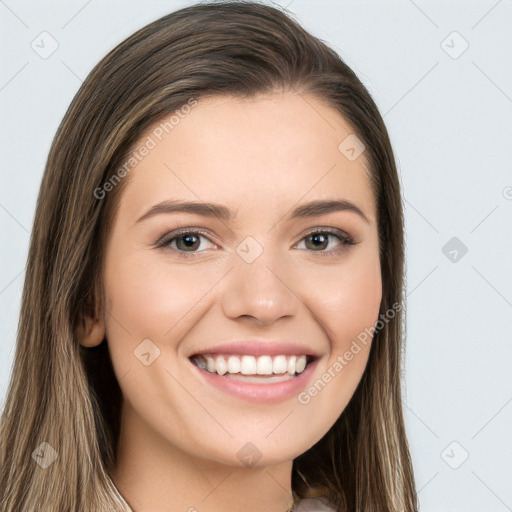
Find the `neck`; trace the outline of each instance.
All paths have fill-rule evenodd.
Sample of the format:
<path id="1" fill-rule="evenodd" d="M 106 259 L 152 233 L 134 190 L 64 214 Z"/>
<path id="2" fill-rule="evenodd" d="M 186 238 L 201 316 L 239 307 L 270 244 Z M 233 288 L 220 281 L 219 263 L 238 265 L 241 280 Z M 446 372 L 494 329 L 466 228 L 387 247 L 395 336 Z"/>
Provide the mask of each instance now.
<path id="1" fill-rule="evenodd" d="M 117 451 L 116 465 L 112 470 L 112 478 L 119 491 L 130 506 L 133 512 L 198 512 L 226 512 L 242 510 L 246 512 L 288 512 L 292 506 L 291 479 L 292 460 L 274 465 L 261 467 L 251 467 L 227 465 L 213 460 L 199 458 L 184 451 L 157 434 L 137 415 L 123 404 L 123 410 L 120 435 Z"/>

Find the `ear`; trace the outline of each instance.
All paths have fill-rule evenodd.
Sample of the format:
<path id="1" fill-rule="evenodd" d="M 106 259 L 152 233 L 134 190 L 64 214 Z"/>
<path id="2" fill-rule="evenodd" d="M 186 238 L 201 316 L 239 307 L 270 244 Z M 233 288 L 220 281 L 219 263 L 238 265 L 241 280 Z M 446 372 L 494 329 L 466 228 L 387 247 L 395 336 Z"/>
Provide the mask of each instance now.
<path id="1" fill-rule="evenodd" d="M 88 305 L 85 309 L 83 315 L 75 329 L 75 334 L 80 344 L 85 347 L 93 347 L 101 344 L 105 337 L 106 331 L 104 321 L 101 314 L 92 306 Z"/>

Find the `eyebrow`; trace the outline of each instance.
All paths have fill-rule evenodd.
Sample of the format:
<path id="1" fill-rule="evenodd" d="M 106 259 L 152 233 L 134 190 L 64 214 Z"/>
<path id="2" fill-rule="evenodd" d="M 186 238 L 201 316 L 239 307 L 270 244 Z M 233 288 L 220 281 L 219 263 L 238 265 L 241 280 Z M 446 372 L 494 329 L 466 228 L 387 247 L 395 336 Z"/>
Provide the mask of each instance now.
<path id="1" fill-rule="evenodd" d="M 207 217 L 215 217 L 227 221 L 235 219 L 236 213 L 224 206 L 219 204 L 204 202 L 167 200 L 153 206 L 135 222 L 138 223 L 143 221 L 158 214 L 181 213 L 191 213 Z M 306 218 L 320 216 L 339 211 L 350 211 L 355 213 L 368 223 L 368 218 L 360 208 L 354 204 L 346 200 L 316 200 L 299 206 L 292 210 L 289 219 Z"/>

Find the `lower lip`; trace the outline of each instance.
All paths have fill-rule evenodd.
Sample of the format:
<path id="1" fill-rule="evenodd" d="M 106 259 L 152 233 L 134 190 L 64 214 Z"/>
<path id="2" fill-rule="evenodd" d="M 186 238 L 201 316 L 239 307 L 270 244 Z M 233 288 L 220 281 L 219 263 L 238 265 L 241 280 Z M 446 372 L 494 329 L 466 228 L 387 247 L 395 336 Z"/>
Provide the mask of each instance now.
<path id="1" fill-rule="evenodd" d="M 305 389 L 311 379 L 318 360 L 318 358 L 307 365 L 304 371 L 293 378 L 282 382 L 264 383 L 261 384 L 241 381 L 221 376 L 216 373 L 212 373 L 198 366 L 191 361 L 192 366 L 198 371 L 200 376 L 210 385 L 230 395 L 249 401 L 259 403 L 275 403 L 283 401 L 295 396 Z"/>

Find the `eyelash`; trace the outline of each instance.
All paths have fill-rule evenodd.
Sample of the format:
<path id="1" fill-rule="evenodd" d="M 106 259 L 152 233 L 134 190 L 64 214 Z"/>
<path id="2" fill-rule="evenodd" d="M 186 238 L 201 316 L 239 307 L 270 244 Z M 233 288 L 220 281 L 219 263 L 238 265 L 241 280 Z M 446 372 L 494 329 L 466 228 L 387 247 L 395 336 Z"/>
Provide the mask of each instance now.
<path id="1" fill-rule="evenodd" d="M 183 228 L 178 230 L 168 233 L 163 236 L 156 242 L 155 246 L 158 248 L 162 248 L 169 249 L 178 253 L 182 257 L 194 257 L 204 251 L 183 251 L 169 247 L 173 241 L 186 234 L 201 235 L 208 239 L 211 243 L 215 243 L 208 238 L 206 231 L 194 228 Z M 341 230 L 330 228 L 324 228 L 322 229 L 314 229 L 305 234 L 299 243 L 309 236 L 317 234 L 326 234 L 331 235 L 339 239 L 341 243 L 337 248 L 326 251 L 308 251 L 322 255 L 335 256 L 340 254 L 346 250 L 348 246 L 356 245 L 352 238 Z"/>

